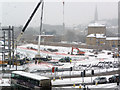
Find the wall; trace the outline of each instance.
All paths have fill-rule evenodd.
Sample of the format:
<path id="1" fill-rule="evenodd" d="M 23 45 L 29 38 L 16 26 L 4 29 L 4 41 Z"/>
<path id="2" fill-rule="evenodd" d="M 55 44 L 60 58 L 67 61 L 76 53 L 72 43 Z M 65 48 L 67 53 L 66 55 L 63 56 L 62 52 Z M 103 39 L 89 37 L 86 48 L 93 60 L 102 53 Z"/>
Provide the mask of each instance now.
<path id="1" fill-rule="evenodd" d="M 106 27 L 88 27 L 88 35 L 91 34 L 106 34 Z"/>
<path id="2" fill-rule="evenodd" d="M 94 37 L 87 37 L 86 40 L 86 44 L 89 45 L 96 45 L 96 38 Z"/>

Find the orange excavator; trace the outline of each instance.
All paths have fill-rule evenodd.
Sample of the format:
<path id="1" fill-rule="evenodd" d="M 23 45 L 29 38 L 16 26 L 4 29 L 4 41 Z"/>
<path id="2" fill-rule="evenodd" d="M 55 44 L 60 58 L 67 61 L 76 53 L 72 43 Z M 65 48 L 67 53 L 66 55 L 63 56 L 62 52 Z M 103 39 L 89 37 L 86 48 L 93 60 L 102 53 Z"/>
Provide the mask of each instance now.
<path id="1" fill-rule="evenodd" d="M 86 52 L 82 51 L 75 47 L 72 47 L 71 55 L 74 55 L 73 52 L 74 49 L 77 49 L 77 54 L 75 55 L 84 55 L 85 53 Z"/>

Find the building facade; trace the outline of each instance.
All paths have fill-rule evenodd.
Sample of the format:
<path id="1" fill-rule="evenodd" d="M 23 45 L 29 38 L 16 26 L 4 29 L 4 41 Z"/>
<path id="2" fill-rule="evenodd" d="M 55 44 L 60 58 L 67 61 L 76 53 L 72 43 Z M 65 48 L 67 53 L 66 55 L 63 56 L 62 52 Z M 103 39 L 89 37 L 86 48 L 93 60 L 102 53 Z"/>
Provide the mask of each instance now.
<path id="1" fill-rule="evenodd" d="M 106 40 L 106 45 L 112 47 L 110 48 L 114 48 L 118 47 L 119 44 L 120 46 L 120 37 L 107 37 Z"/>
<path id="2" fill-rule="evenodd" d="M 89 24 L 88 27 L 88 33 L 86 39 L 86 44 L 89 45 L 94 45 L 101 46 L 105 45 L 106 39 L 106 26 L 98 23 L 91 23 L 93 24 Z"/>
<path id="3" fill-rule="evenodd" d="M 93 24 L 89 24 L 88 27 L 88 35 L 93 34 L 105 34 L 106 36 L 106 26 L 98 23 L 91 23 Z"/>
<path id="4" fill-rule="evenodd" d="M 117 48 L 120 44 L 120 37 L 106 37 L 106 26 L 101 24 L 95 23 L 91 24 L 89 24 L 88 27 L 88 33 L 86 39 L 86 43 L 87 45 L 96 46 L 104 46 L 112 48 L 110 49 Z"/>

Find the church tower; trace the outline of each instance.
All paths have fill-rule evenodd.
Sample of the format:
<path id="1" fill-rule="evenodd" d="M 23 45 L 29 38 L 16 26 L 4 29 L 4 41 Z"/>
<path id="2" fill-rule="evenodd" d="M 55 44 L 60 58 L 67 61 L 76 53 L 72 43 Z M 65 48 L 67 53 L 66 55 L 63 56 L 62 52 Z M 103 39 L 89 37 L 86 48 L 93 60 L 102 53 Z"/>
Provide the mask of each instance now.
<path id="1" fill-rule="evenodd" d="M 106 26 L 102 24 L 99 23 L 98 18 L 98 14 L 97 5 L 95 9 L 94 22 L 89 24 L 88 27 L 88 33 L 86 39 L 86 44 L 88 45 L 92 45 L 95 46 L 93 45 L 102 46 L 105 44 L 106 36 Z"/>
<path id="2" fill-rule="evenodd" d="M 94 22 L 98 21 L 98 15 L 97 6 L 96 6 L 94 19 Z"/>

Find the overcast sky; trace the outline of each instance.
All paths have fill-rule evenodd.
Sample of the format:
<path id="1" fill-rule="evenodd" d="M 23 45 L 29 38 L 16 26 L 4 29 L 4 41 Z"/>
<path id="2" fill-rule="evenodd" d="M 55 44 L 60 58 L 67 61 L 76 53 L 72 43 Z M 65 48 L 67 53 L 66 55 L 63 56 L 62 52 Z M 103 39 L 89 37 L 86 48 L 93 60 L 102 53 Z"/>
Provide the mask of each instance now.
<path id="1" fill-rule="evenodd" d="M 94 20 L 95 9 L 97 5 L 98 11 L 98 18 L 99 20 L 106 19 L 113 19 L 118 17 L 118 9 L 117 2 L 113 2 L 114 0 L 105 0 L 108 2 L 97 2 L 100 0 L 91 0 L 94 2 L 89 2 L 86 0 L 83 2 L 82 0 L 81 2 L 72 0 L 68 1 L 69 0 L 64 0 L 65 1 L 65 5 L 64 10 L 65 14 L 64 16 L 65 24 L 66 26 L 70 26 L 82 24 L 87 24 L 91 21 Z M 0 22 L 2 22 L 2 25 L 11 25 L 15 26 L 24 25 L 28 19 L 38 2 L 40 0 L 35 0 L 35 2 L 32 2 L 29 0 L 29 3 L 28 0 L 21 0 L 16 2 L 15 0 L 6 0 L 6 3 L 5 1 L 0 3 L 0 11 L 1 9 L 0 18 Z M 52 0 L 52 2 L 49 1 L 48 3 L 46 0 L 44 7 L 44 14 L 43 23 L 47 24 L 56 25 L 62 25 L 63 21 L 63 6 L 62 2 L 63 0 L 59 0 L 59 2 L 56 0 Z M 39 26 L 41 10 L 41 7 L 40 7 L 30 24 L 30 26 Z M 109 1 L 113 1 L 111 2 Z"/>

